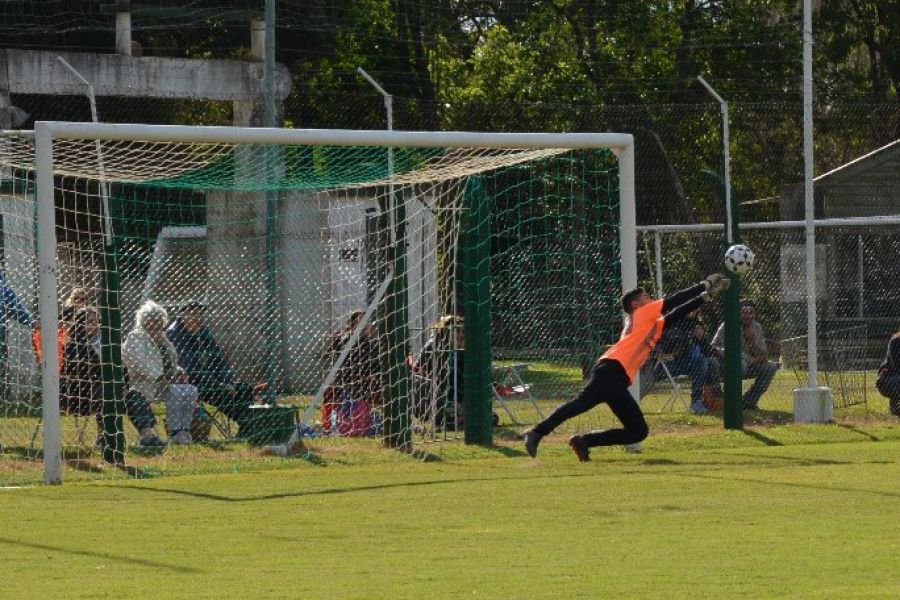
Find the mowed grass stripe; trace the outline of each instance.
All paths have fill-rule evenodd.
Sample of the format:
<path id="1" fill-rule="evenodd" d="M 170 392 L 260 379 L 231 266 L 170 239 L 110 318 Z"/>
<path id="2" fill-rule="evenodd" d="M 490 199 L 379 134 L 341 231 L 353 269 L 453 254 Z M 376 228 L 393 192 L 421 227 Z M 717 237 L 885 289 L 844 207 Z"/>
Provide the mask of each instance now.
<path id="1" fill-rule="evenodd" d="M 656 451 L 634 456 L 612 451 L 598 454 L 594 462 L 578 465 L 571 456 L 551 451 L 539 459 L 503 458 L 427 464 L 411 463 L 332 468 L 311 466 L 262 473 L 112 482 L 0 492 L 0 546 L 5 564 L 1 597 L 138 598 L 424 598 L 473 597 L 499 598 L 598 597 L 718 598 L 894 598 L 900 588 L 899 555 L 900 441 Z"/>

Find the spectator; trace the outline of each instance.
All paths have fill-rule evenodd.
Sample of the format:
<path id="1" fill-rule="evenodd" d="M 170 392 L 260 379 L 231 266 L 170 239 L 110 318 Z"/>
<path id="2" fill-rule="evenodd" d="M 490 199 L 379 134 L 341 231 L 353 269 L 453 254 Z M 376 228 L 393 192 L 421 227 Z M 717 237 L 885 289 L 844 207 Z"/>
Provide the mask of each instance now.
<path id="1" fill-rule="evenodd" d="M 337 372 L 332 385 L 326 392 L 322 410 L 323 428 L 325 432 L 344 435 L 367 435 L 375 433 L 379 420 L 372 411 L 373 407 L 381 404 L 381 384 L 378 340 L 374 326 L 367 322 L 359 332 L 358 336 Z M 332 336 L 328 349 L 328 359 L 329 367 L 333 366 L 349 343 L 363 318 L 365 312 L 358 310 L 351 313 L 345 326 Z"/>
<path id="2" fill-rule="evenodd" d="M 95 415 L 98 433 L 95 446 L 103 447 L 103 427 L 102 423 L 103 381 L 101 353 L 100 323 L 98 311 L 93 307 L 82 307 L 71 313 L 69 334 L 65 347 L 65 361 L 60 384 L 60 408 L 64 413 L 82 416 Z M 149 403 L 136 397 L 126 398 L 126 413 L 135 427 L 140 433 L 140 445 L 148 447 L 162 445 L 155 433 L 155 418 Z"/>
<path id="3" fill-rule="evenodd" d="M 464 368 L 465 330 L 462 316 L 446 315 L 440 318 L 430 327 L 431 333 L 413 366 L 421 384 L 418 388 L 414 405 L 414 411 L 417 417 L 423 421 L 439 427 L 458 427 L 462 425 L 462 394 L 464 382 Z"/>
<path id="4" fill-rule="evenodd" d="M 891 413 L 900 418 L 900 330 L 890 338 L 885 359 L 878 369 L 878 373 L 876 381 L 876 386 L 879 392 L 884 396 L 889 399 L 889 408 Z"/>
<path id="5" fill-rule="evenodd" d="M 178 357 L 174 347 L 166 338 L 165 329 L 168 322 L 168 313 L 155 302 L 147 301 L 136 311 L 136 324 L 133 330 L 129 332 L 122 346 L 122 357 L 128 373 L 128 388 L 126 394 L 126 403 L 146 405 L 155 400 L 168 398 L 168 388 L 170 383 L 177 379 Z M 160 446 L 165 445 L 156 433 L 156 420 L 151 411 L 136 427 L 141 431 L 141 446 Z M 181 431 L 172 431 L 173 443 L 189 443 L 189 430 L 186 437 Z"/>
<path id="6" fill-rule="evenodd" d="M 758 410 L 760 398 L 765 393 L 772 381 L 778 368 L 777 363 L 768 360 L 768 351 L 761 324 L 756 319 L 756 307 L 752 300 L 744 299 L 740 302 L 741 309 L 742 375 L 743 379 L 753 378 L 754 382 L 750 388 L 743 396 L 742 403 L 745 409 Z M 713 340 L 712 345 L 720 357 L 724 357 L 724 323 L 719 326 Z"/>
<path id="7" fill-rule="evenodd" d="M 660 342 L 662 352 L 673 356 L 663 363 L 673 376 L 689 375 L 692 381 L 691 400 L 691 411 L 698 414 L 706 413 L 709 409 L 704 402 L 704 393 L 707 389 L 711 394 L 721 396 L 719 361 L 706 336 L 705 327 L 699 316 L 699 308 L 688 314 L 684 319 L 675 323 L 665 333 Z M 661 376 L 657 374 L 657 379 Z"/>
<path id="8" fill-rule="evenodd" d="M 5 399 L 7 376 L 8 355 L 7 336 L 7 324 L 11 317 L 23 325 L 33 328 L 37 327 L 37 322 L 33 320 L 30 312 L 19 300 L 15 292 L 6 284 L 4 276 L 0 272 L 0 296 L 2 296 L 2 315 L 0 315 L 0 400 Z"/>
<path id="9" fill-rule="evenodd" d="M 183 305 L 178 316 L 166 331 L 166 336 L 178 353 L 178 364 L 186 372 L 188 381 L 198 388 L 200 401 L 208 403 L 216 407 L 238 425 L 238 438 L 243 435 L 241 430 L 249 417 L 249 407 L 254 403 L 254 389 L 250 385 L 235 381 L 234 373 L 225 353 L 217 343 L 205 322 L 205 303 L 194 300 Z"/>
<path id="10" fill-rule="evenodd" d="M 88 297 L 86 288 L 82 287 L 75 287 L 70 292 L 63 304 L 60 314 L 58 329 L 59 367 L 61 373 L 65 367 L 65 350 L 75 313 L 79 309 L 88 306 Z"/>
<path id="11" fill-rule="evenodd" d="M 60 313 L 60 326 L 70 325 L 74 317 L 74 313 L 80 308 L 89 306 L 87 289 L 83 287 L 74 287 L 64 301 Z"/>

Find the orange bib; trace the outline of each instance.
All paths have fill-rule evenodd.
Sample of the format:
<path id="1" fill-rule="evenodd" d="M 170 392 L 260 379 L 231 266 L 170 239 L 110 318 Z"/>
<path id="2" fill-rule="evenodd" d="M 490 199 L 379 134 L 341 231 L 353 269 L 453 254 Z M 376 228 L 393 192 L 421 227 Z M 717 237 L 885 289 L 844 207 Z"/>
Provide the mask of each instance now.
<path id="1" fill-rule="evenodd" d="M 650 353 L 660 339 L 666 318 L 662 314 L 663 300 L 659 299 L 636 309 L 632 315 L 630 322 L 623 331 L 619 341 L 607 350 L 601 359 L 614 360 L 620 363 L 628 376 L 629 382 L 633 382 L 636 375 L 648 358 Z"/>

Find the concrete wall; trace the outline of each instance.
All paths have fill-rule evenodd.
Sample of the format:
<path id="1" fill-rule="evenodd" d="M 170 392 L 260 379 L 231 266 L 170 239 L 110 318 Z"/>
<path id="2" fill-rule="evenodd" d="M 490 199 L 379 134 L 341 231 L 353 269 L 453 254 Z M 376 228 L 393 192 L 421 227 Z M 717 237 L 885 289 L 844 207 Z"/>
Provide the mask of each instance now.
<path id="1" fill-rule="evenodd" d="M 60 55 L 93 85 L 96 96 L 171 98 L 186 98 L 204 100 L 252 101 L 263 97 L 263 63 L 255 61 L 161 58 L 157 57 L 136 57 L 113 54 L 0 49 L 0 72 L 5 68 L 7 78 L 0 81 L 0 88 L 12 94 L 85 95 L 85 87 L 57 60 Z M 291 83 L 290 75 L 285 65 L 276 65 L 276 97 L 283 100 L 290 93 Z"/>

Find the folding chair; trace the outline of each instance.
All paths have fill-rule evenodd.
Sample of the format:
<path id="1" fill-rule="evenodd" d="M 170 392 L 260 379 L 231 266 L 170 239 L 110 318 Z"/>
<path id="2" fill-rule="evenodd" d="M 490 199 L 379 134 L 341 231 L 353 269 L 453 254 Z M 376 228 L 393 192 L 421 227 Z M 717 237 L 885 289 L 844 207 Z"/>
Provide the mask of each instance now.
<path id="1" fill-rule="evenodd" d="M 528 401 L 532 404 L 540 420 L 545 417 L 530 391 L 531 385 L 523 380 L 522 374 L 529 366 L 528 362 L 509 365 L 500 365 L 494 366 L 495 381 L 492 385 L 492 392 L 493 396 L 515 425 L 522 425 L 510 409 L 505 400 L 517 397 Z"/>
<path id="2" fill-rule="evenodd" d="M 688 375 L 681 375 L 673 376 L 667 365 L 668 361 L 672 360 L 673 355 L 656 354 L 656 361 L 654 366 L 654 370 L 661 369 L 669 383 L 671 387 L 668 398 L 659 411 L 664 413 L 668 410 L 672 410 L 677 402 L 681 403 L 685 411 L 689 411 L 690 405 L 683 394 L 680 383 L 691 380 Z"/>

